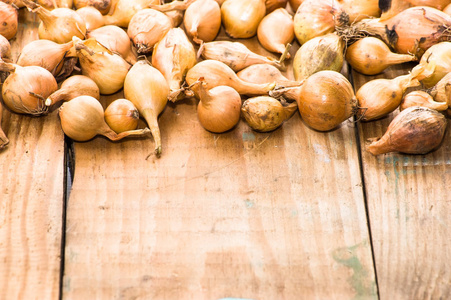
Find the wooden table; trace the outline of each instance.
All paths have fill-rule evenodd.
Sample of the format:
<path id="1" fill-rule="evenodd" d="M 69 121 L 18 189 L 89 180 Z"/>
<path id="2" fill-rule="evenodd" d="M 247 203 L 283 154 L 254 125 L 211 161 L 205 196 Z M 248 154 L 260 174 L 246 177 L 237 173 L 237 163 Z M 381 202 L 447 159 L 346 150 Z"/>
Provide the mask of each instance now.
<path id="1" fill-rule="evenodd" d="M 160 159 L 147 155 L 153 151 L 153 138 L 136 138 L 114 143 L 100 136 L 86 143 L 65 143 L 56 111 L 42 118 L 17 115 L 4 110 L 2 125 L 11 142 L 0 154 L 1 163 L 0 204 L 0 299 L 173 299 L 451 299 L 451 293 L 451 136 L 449 124 L 443 145 L 436 151 L 427 155 L 405 155 L 393 153 L 375 157 L 365 151 L 366 139 L 383 135 L 394 114 L 379 121 L 364 123 L 346 122 L 336 130 L 325 133 L 308 128 L 297 113 L 280 128 L 270 133 L 256 133 L 243 121 L 232 131 L 222 134 L 208 133 L 199 125 L 196 113 L 197 100 L 193 98 L 168 106 L 159 118 L 164 153 Z M 12 42 L 15 58 L 26 43 L 37 38 L 38 18 L 22 9 L 19 14 L 22 21 L 16 38 Z M 387 70 L 378 77 L 393 77 L 407 72 L 411 64 Z M 356 89 L 371 78 L 354 72 L 352 77 Z M 259 48 L 255 39 L 244 41 L 252 50 L 271 55 Z M 72 178 L 67 170 L 69 159 L 75 167 L 71 189 L 65 189 Z M 123 93 L 101 98 L 104 106 Z"/>

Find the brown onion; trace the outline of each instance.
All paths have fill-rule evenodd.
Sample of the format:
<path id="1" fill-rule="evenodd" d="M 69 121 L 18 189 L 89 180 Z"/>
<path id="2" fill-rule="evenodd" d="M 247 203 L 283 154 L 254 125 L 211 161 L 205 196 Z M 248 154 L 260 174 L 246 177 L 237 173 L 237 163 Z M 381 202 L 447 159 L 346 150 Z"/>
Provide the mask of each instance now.
<path id="1" fill-rule="evenodd" d="M 117 134 L 106 124 L 104 117 L 104 109 L 98 100 L 90 96 L 80 96 L 62 104 L 58 111 L 63 131 L 67 136 L 76 141 L 81 142 L 90 140 L 98 135 L 102 135 L 113 141 L 117 141 L 128 136 L 141 136 L 150 132 L 148 128 L 140 130 L 133 130 L 127 131 Z"/>
<path id="2" fill-rule="evenodd" d="M 44 104 L 45 99 L 58 88 L 57 82 L 52 74 L 44 68 L 36 66 L 30 66 L 22 67 L 18 65 L 11 64 L 0 61 L 0 70 L 9 72 L 11 73 L 6 79 L 2 87 L 2 97 L 5 105 L 14 112 L 35 115 L 41 115 L 47 112 L 47 108 Z"/>
<path id="3" fill-rule="evenodd" d="M 130 21 L 135 14 L 139 11 L 146 8 L 152 4 L 159 4 L 159 0 L 117 0 L 114 1 L 108 14 L 104 16 L 104 20 L 106 25 L 116 25 L 124 28 L 128 27 Z"/>
<path id="4" fill-rule="evenodd" d="M 210 89 L 216 86 L 229 86 L 235 89 L 239 94 L 253 96 L 266 94 L 275 87 L 275 82 L 264 84 L 256 84 L 247 82 L 240 79 L 233 70 L 224 63 L 214 60 L 205 60 L 198 63 L 187 72 L 186 79 L 187 85 L 191 85 L 200 78 L 203 77 L 208 89 Z"/>
<path id="5" fill-rule="evenodd" d="M 86 76 L 82 75 L 73 75 L 68 78 L 63 82 L 58 90 L 54 92 L 46 99 L 45 104 L 46 106 L 50 106 L 61 101 L 68 101 L 79 96 L 83 96 L 84 95 L 93 97 L 100 101 L 100 92 L 98 87 L 96 83 L 90 78 Z"/>
<path id="6" fill-rule="evenodd" d="M 425 154 L 430 152 L 437 148 L 442 142 L 447 124 L 446 118 L 440 113 L 435 110 L 423 107 L 414 106 L 401 111 L 391 122 L 386 131 L 382 137 L 374 141 L 367 147 L 367 151 L 374 155 L 378 155 L 395 151 L 410 154 Z"/>
<path id="7" fill-rule="evenodd" d="M 343 122 L 355 114 L 357 107 L 357 100 L 354 94 L 352 85 L 342 74 L 335 71 L 320 71 L 307 78 L 301 88 L 300 98 L 298 100 L 298 106 L 302 118 L 305 123 L 312 128 L 319 131 L 328 131 L 336 128 Z"/>
<path id="8" fill-rule="evenodd" d="M 234 38 L 248 38 L 253 37 L 256 33 L 260 22 L 266 14 L 265 0 L 228 0 L 221 5 L 221 18 L 227 34 Z"/>
<path id="9" fill-rule="evenodd" d="M 211 89 L 207 90 L 207 84 L 201 79 L 190 86 L 200 100 L 197 109 L 198 118 L 202 126 L 208 131 L 216 133 L 222 133 L 231 129 L 237 125 L 240 119 L 241 98 L 238 92 L 232 88 L 227 86 L 217 86 Z"/>
<path id="10" fill-rule="evenodd" d="M 289 0 L 289 3 L 291 8 L 293 12 L 296 12 L 298 8 L 302 3 L 305 0 Z"/>
<path id="11" fill-rule="evenodd" d="M 2 35 L 0 35 L 0 59 L 6 62 L 12 62 L 11 59 L 11 46 L 8 40 Z"/>
<path id="12" fill-rule="evenodd" d="M 139 113 L 137 109 L 132 102 L 126 99 L 116 99 L 108 105 L 108 106 L 105 110 L 105 121 L 116 133 L 120 133 L 126 131 L 133 130 L 137 128 L 139 119 Z"/>
<path id="13" fill-rule="evenodd" d="M 29 42 L 24 48 L 23 48 L 19 57 L 18 56 L 17 64 L 21 66 L 40 66 L 51 72 L 56 77 L 61 71 L 66 57 L 74 56 L 75 54 L 72 41 L 63 44 L 59 44 L 50 40 L 40 39 Z"/>
<path id="14" fill-rule="evenodd" d="M 221 24 L 221 12 L 220 7 L 216 1 L 212 0 L 197 0 L 186 9 L 183 22 L 187 34 L 195 43 L 200 44 L 203 42 L 209 42 L 214 40 L 220 30 Z"/>
<path id="15" fill-rule="evenodd" d="M 9 144 L 9 140 L 6 135 L 1 125 L 2 118 L 3 112 L 3 106 L 1 102 L 0 103 L 0 150 Z"/>
<path id="16" fill-rule="evenodd" d="M 266 0 L 265 2 L 266 10 L 266 14 L 269 14 L 275 10 L 280 8 L 284 8 L 287 6 L 288 0 Z"/>
<path id="17" fill-rule="evenodd" d="M 75 9 L 79 10 L 80 8 L 87 7 L 93 7 L 97 10 L 102 14 L 104 15 L 108 13 L 111 7 L 111 5 L 114 0 L 73 0 L 73 2 Z"/>
<path id="18" fill-rule="evenodd" d="M 283 105 L 280 101 L 268 96 L 261 96 L 247 99 L 243 104 L 241 110 L 244 117 L 249 126 L 256 131 L 265 132 L 273 131 L 279 127 L 294 114 L 298 107 L 297 103 L 286 103 Z"/>
<path id="19" fill-rule="evenodd" d="M 289 44 L 293 41 L 294 37 L 294 25 L 292 16 L 283 8 L 278 8 L 263 18 L 258 27 L 257 34 L 258 40 L 263 47 L 270 52 L 274 52 L 282 54 L 286 51 L 287 44 Z M 290 54 L 286 53 L 286 58 L 290 58 Z"/>
<path id="20" fill-rule="evenodd" d="M 185 76 L 189 69 L 193 67 L 197 62 L 194 48 L 185 33 L 181 28 L 171 28 L 166 34 L 155 46 L 152 56 L 152 65 L 162 73 L 168 83 L 170 90 L 168 97 L 168 100 L 174 102 L 184 97 L 182 86 Z"/>
<path id="21" fill-rule="evenodd" d="M 103 16 L 98 10 L 91 6 L 86 6 L 76 10 L 76 13 L 80 15 L 84 21 L 87 31 L 88 32 L 105 25 L 104 21 Z"/>
<path id="22" fill-rule="evenodd" d="M 0 14 L 1 18 L 2 26 L 0 26 L 0 35 L 4 36 L 8 40 L 12 39 L 16 35 L 18 27 L 18 10 L 11 5 L 5 3 L 1 1 L 0 2 Z"/>
<path id="23" fill-rule="evenodd" d="M 139 54 L 146 54 L 151 53 L 155 44 L 160 41 L 169 29 L 173 28 L 173 25 L 170 19 L 165 14 L 153 9 L 142 9 L 136 13 L 130 21 L 127 31 L 129 37 L 136 47 Z"/>
<path id="24" fill-rule="evenodd" d="M 117 26 L 113 25 L 106 25 L 93 30 L 87 33 L 87 37 L 96 39 L 98 43 L 102 44 L 112 52 L 119 55 L 126 61 L 130 64 L 136 63 L 137 59 L 137 55 L 134 50 L 130 39 L 125 30 Z"/>
<path id="25" fill-rule="evenodd" d="M 409 93 L 404 96 L 399 107 L 400 111 L 401 111 L 409 107 L 416 106 L 426 107 L 432 109 L 439 111 L 443 111 L 448 109 L 448 102 L 436 102 L 432 96 L 425 91 L 417 90 L 418 91 L 413 91 Z"/>
<path id="26" fill-rule="evenodd" d="M 158 122 L 158 117 L 165 107 L 167 103 L 169 92 L 169 86 L 164 77 L 158 69 L 152 67 L 148 61 L 140 60 L 130 70 L 127 75 L 124 84 L 124 92 L 125 98 L 131 101 L 136 107 L 141 115 L 146 121 L 150 129 L 155 142 L 155 153 L 158 158 L 161 154 L 162 150 L 161 137 Z"/>

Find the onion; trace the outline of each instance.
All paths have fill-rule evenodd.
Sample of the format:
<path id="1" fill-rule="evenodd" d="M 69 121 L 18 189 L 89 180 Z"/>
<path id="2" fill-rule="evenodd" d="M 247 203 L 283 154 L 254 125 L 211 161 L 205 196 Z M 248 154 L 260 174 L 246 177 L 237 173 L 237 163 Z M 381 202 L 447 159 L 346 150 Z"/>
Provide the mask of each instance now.
<path id="1" fill-rule="evenodd" d="M 176 0 L 172 0 L 174 1 L 168 3 L 162 4 L 153 4 L 148 6 L 149 8 L 157 10 L 161 12 L 167 12 L 175 10 L 181 10 L 183 11 L 187 9 L 195 0 L 184 0 L 180 1 Z"/>
<path id="2" fill-rule="evenodd" d="M 405 10 L 410 7 L 417 6 L 427 6 L 435 8 L 439 10 L 444 10 L 445 6 L 450 3 L 449 0 L 390 0 L 385 0 L 383 1 L 379 1 L 379 5 L 382 11 L 381 19 L 388 19 Z"/>
<path id="3" fill-rule="evenodd" d="M 13 5 L 18 8 L 20 8 L 25 7 L 24 2 L 23 4 L 22 0 L 3 0 L 2 2 L 6 3 L 7 4 Z"/>
<path id="4" fill-rule="evenodd" d="M 435 110 L 423 107 L 414 106 L 406 109 L 402 111 L 393 119 L 382 137 L 374 141 L 367 147 L 367 151 L 374 155 L 378 155 L 396 151 L 409 154 L 426 154 L 437 148 L 442 142 L 447 124 L 446 118 L 440 113 Z"/>
<path id="5" fill-rule="evenodd" d="M 221 18 L 227 34 L 234 38 L 248 38 L 253 37 L 256 33 L 260 22 L 266 14 L 265 0 L 226 0 L 221 7 Z"/>
<path id="6" fill-rule="evenodd" d="M 18 10 L 11 5 L 5 3 L 1 1 L 0 2 L 0 14 L 2 25 L 0 28 L 0 35 L 4 36 L 8 40 L 12 39 L 16 35 L 18 27 Z"/>
<path id="7" fill-rule="evenodd" d="M 388 19 L 365 19 L 355 24 L 360 30 L 370 34 L 379 36 L 398 53 L 405 54 L 411 53 L 420 58 L 429 47 L 442 41 L 446 41 L 451 39 L 451 17 L 445 13 L 432 7 L 421 6 L 408 8 Z"/>
<path id="8" fill-rule="evenodd" d="M 195 43 L 200 44 L 203 42 L 209 42 L 214 40 L 220 30 L 221 24 L 221 12 L 220 7 L 216 1 L 212 0 L 197 0 L 186 9 L 183 22 L 187 34 Z"/>
<path id="9" fill-rule="evenodd" d="M 113 141 L 117 141 L 128 136 L 140 136 L 149 133 L 149 129 L 135 130 L 127 131 L 117 134 L 106 124 L 104 117 L 104 111 L 102 106 L 98 100 L 90 96 L 80 96 L 62 104 L 58 111 L 63 131 L 68 137 L 79 142 L 89 141 L 97 135 L 102 135 Z"/>
<path id="10" fill-rule="evenodd" d="M 166 34 L 155 46 L 152 56 L 152 65 L 162 73 L 168 83 L 170 90 L 168 97 L 168 100 L 174 102 L 182 98 L 184 89 L 181 88 L 185 76 L 189 69 L 193 67 L 197 62 L 194 48 L 185 33 L 181 28 L 171 28 Z"/>
<path id="11" fill-rule="evenodd" d="M 136 129 L 138 125 L 139 117 L 139 113 L 137 109 L 132 102 L 126 99 L 116 99 L 108 105 L 105 111 L 105 120 L 108 125 L 117 133 L 123 132 Z"/>
<path id="12" fill-rule="evenodd" d="M 124 92 L 125 98 L 131 101 L 136 107 L 141 115 L 146 121 L 152 133 L 155 143 L 155 153 L 158 158 L 161 154 L 162 150 L 160 130 L 158 123 L 158 117 L 165 107 L 167 103 L 169 92 L 169 87 L 164 77 L 158 69 L 154 68 L 146 61 L 138 61 L 130 70 L 126 77 L 124 85 Z"/>
<path id="13" fill-rule="evenodd" d="M 354 94 L 352 85 L 342 74 L 335 71 L 320 71 L 307 78 L 302 86 L 302 91 L 298 100 L 298 105 L 301 116 L 304 122 L 310 127 L 319 131 L 328 131 L 334 129 L 346 120 L 355 114 L 357 107 L 357 100 Z"/>
<path id="14" fill-rule="evenodd" d="M 339 0 L 342 10 L 346 12 L 349 17 L 349 22 L 351 23 L 359 21 L 364 18 L 373 17 L 380 17 L 381 13 L 379 6 L 380 1 L 374 0 Z M 384 0 L 381 2 L 386 1 Z"/>
<path id="15" fill-rule="evenodd" d="M 444 111 L 448 109 L 448 102 L 438 102 L 434 101 L 433 97 L 425 91 L 417 90 L 418 91 L 413 91 L 405 95 L 401 102 L 399 107 L 400 111 L 401 111 L 409 107 L 416 106 L 426 107 L 432 109 L 439 111 Z"/>
<path id="16" fill-rule="evenodd" d="M 2 60 L 6 62 L 11 62 L 11 46 L 8 40 L 2 35 L 0 35 L 0 60 Z"/>
<path id="17" fill-rule="evenodd" d="M 58 8 L 67 8 L 72 9 L 73 3 L 73 1 L 71 0 L 37 0 L 36 3 L 49 10 L 52 10 Z"/>
<path id="18" fill-rule="evenodd" d="M 403 54 L 393 53 L 383 41 L 374 37 L 364 37 L 347 47 L 345 59 L 351 66 L 355 70 L 365 75 L 374 75 L 382 72 L 390 66 L 416 60 L 416 56 L 409 54 Z"/>
<path id="19" fill-rule="evenodd" d="M 427 74 L 425 79 L 420 80 L 426 88 L 430 88 L 436 84 L 447 74 L 451 71 L 451 42 L 441 42 L 434 45 L 429 48 L 420 59 L 419 65 L 426 69 L 434 68 L 432 74 Z"/>
<path id="20" fill-rule="evenodd" d="M 288 0 L 288 1 L 293 12 L 296 12 L 298 8 L 302 3 L 305 0 Z"/>
<path id="21" fill-rule="evenodd" d="M 223 63 L 215 60 L 205 60 L 198 63 L 187 72 L 186 79 L 187 85 L 191 85 L 203 76 L 205 82 L 210 89 L 216 86 L 229 86 L 233 88 L 241 95 L 250 95 L 248 96 L 262 95 L 266 94 L 275 87 L 275 83 L 261 84 L 254 84 L 241 80 L 232 69 Z"/>
<path id="22" fill-rule="evenodd" d="M 119 55 L 126 61 L 130 64 L 135 64 L 137 60 L 137 56 L 134 51 L 133 46 L 125 30 L 117 26 L 113 25 L 106 25 L 88 32 L 87 37 L 90 38 L 94 38 L 97 42 L 101 44 L 112 52 Z"/>
<path id="23" fill-rule="evenodd" d="M 418 86 L 420 84 L 417 78 L 419 72 L 413 72 L 409 74 L 399 76 L 393 79 L 380 78 L 369 81 L 359 88 L 356 94 L 360 108 L 359 113 L 361 121 L 366 121 L 378 119 L 383 117 L 395 110 L 400 104 L 404 93 L 408 87 Z"/>
<path id="24" fill-rule="evenodd" d="M 241 98 L 238 92 L 232 88 L 227 86 L 217 86 L 209 90 L 207 89 L 207 85 L 201 77 L 197 82 L 193 83 L 190 87 L 196 94 L 200 100 L 197 109 L 198 118 L 202 126 L 208 131 L 216 133 L 222 133 L 228 131 L 237 125 L 240 119 Z"/>
<path id="25" fill-rule="evenodd" d="M 101 94 L 112 94 L 123 88 L 124 81 L 130 66 L 121 56 L 113 53 L 102 45 L 98 43 L 95 39 L 92 38 L 84 41 L 79 40 L 75 42 L 75 47 L 79 61 L 81 66 L 82 74 L 89 77 L 94 80 L 99 88 Z"/>
<path id="26" fill-rule="evenodd" d="M 257 34 L 258 39 L 261 45 L 268 51 L 283 54 L 286 50 L 286 45 L 292 42 L 294 38 L 294 25 L 292 16 L 283 8 L 278 8 L 263 18 L 258 27 Z M 286 53 L 286 58 L 290 58 L 290 54 Z"/>
<path id="27" fill-rule="evenodd" d="M 87 31 L 88 32 L 105 25 L 104 22 L 103 15 L 95 8 L 91 6 L 86 6 L 76 10 L 76 13 L 80 15 L 84 21 Z"/>
<path id="28" fill-rule="evenodd" d="M 150 53 L 157 42 L 162 39 L 166 32 L 173 27 L 171 20 L 165 14 L 153 9 L 142 9 L 136 13 L 130 21 L 127 32 L 129 37 L 136 47 L 139 54 L 146 54 Z"/>
<path id="29" fill-rule="evenodd" d="M 344 50 L 345 44 L 339 36 L 334 33 L 330 33 L 323 36 L 316 37 L 308 41 L 299 48 L 293 60 L 293 68 L 294 76 L 296 81 L 301 81 L 307 78 L 311 75 L 319 71 L 326 70 L 330 70 L 339 72 L 342 69 L 344 60 Z"/>
<path id="30" fill-rule="evenodd" d="M 440 102 L 446 102 L 450 107 L 451 105 L 451 72 L 450 72 L 441 79 L 434 87 L 430 89 L 430 93 L 435 100 L 435 101 Z"/>
<path id="31" fill-rule="evenodd" d="M 284 105 L 279 101 L 271 97 L 265 96 L 258 96 L 260 97 L 248 98 L 243 104 L 241 110 L 246 121 L 251 128 L 257 131 L 264 132 L 273 131 L 279 127 L 295 113 L 299 106 L 295 103 L 286 103 Z"/>
<path id="32" fill-rule="evenodd" d="M 302 84 L 297 81 L 293 81 L 284 76 L 279 69 L 271 65 L 267 64 L 255 64 L 245 68 L 237 73 L 237 76 L 241 79 L 247 82 L 259 84 L 262 84 L 270 82 L 275 82 L 278 87 L 286 87 L 299 86 Z"/>
<path id="33" fill-rule="evenodd" d="M 3 107 L 1 101 L 0 104 L 0 150 L 9 144 L 9 140 L 6 135 L 1 125 L 2 118 L 3 112 Z"/>
<path id="34" fill-rule="evenodd" d="M 113 0 L 73 0 L 74 7 L 78 10 L 81 8 L 88 7 L 93 7 L 97 10 L 102 14 L 104 15 L 108 13 L 111 7 Z"/>
<path id="35" fill-rule="evenodd" d="M 451 3 L 447 5 L 442 11 L 449 15 L 451 15 Z"/>
<path id="36" fill-rule="evenodd" d="M 73 49 L 73 42 L 71 41 L 63 44 L 59 44 L 54 42 L 50 40 L 41 39 L 32 41 L 25 46 L 22 50 L 20 56 L 18 57 L 17 64 L 21 66 L 39 66 L 44 68 L 49 71 L 55 76 L 61 72 L 65 58 L 71 56 L 76 55 Z"/>
<path id="37" fill-rule="evenodd" d="M 215 41 L 211 42 L 205 43 L 199 48 L 198 55 L 201 54 L 203 58 L 211 60 L 216 60 L 224 63 L 236 72 L 241 70 L 251 65 L 265 63 L 270 64 L 279 68 L 282 68 L 281 62 L 269 57 L 266 57 L 253 52 L 243 44 L 239 42 L 223 41 Z"/>
<path id="38" fill-rule="evenodd" d="M 128 27 L 130 21 L 135 14 L 139 11 L 147 7 L 152 4 L 159 4 L 159 0 L 115 0 L 112 5 L 109 14 L 104 16 L 105 24 L 110 25 L 116 25 L 124 28 Z"/>
<path id="39" fill-rule="evenodd" d="M 315 37 L 321 36 L 335 31 L 335 25 L 343 26 L 349 22 L 349 18 L 345 12 L 343 11 L 335 0 L 305 0 L 298 8 L 294 17 L 294 31 L 297 39 L 301 45 Z"/>
<path id="40" fill-rule="evenodd" d="M 30 66 L 22 67 L 18 65 L 11 64 L 0 61 L 0 70 L 9 72 L 11 73 L 6 79 L 2 87 L 2 97 L 5 105 L 14 112 L 35 115 L 41 115 L 47 112 L 47 108 L 44 104 L 45 99 L 58 88 L 57 82 L 52 74 L 44 68 L 36 66 Z"/>
<path id="41" fill-rule="evenodd" d="M 73 35 L 79 38 L 84 38 L 86 33 L 86 26 L 82 17 L 73 10 L 68 8 L 57 8 L 51 11 L 50 11 L 39 5 L 29 0 L 22 0 L 29 10 L 36 13 L 41 20 L 38 30 L 40 40 L 41 39 L 47 39 L 59 43 L 66 43 L 72 40 Z"/>
<path id="42" fill-rule="evenodd" d="M 61 101 L 68 101 L 79 96 L 90 96 L 100 100 L 100 92 L 98 87 L 96 83 L 90 78 L 86 76 L 82 75 L 73 75 L 68 78 L 63 82 L 58 90 L 54 92 L 46 99 L 45 104 L 46 106 L 50 106 Z"/>
<path id="43" fill-rule="evenodd" d="M 284 8 L 287 6 L 288 0 L 266 0 L 265 2 L 266 10 L 266 14 L 269 14 L 275 10 L 280 8 Z"/>

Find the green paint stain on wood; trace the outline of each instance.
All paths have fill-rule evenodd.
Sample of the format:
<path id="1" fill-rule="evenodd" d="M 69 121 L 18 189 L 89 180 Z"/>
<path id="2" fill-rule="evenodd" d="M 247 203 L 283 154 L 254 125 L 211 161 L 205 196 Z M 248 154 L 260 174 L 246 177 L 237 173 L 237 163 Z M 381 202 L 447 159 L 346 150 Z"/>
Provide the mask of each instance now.
<path id="1" fill-rule="evenodd" d="M 365 241 L 361 243 L 350 247 L 345 247 L 334 250 L 332 254 L 334 260 L 340 264 L 352 269 L 353 273 L 348 279 L 349 284 L 351 285 L 353 289 L 356 293 L 354 300 L 372 299 L 377 299 L 377 290 L 374 278 L 370 273 L 366 267 L 361 262 L 359 258 L 357 253 L 360 248 L 368 246 L 368 242 Z"/>

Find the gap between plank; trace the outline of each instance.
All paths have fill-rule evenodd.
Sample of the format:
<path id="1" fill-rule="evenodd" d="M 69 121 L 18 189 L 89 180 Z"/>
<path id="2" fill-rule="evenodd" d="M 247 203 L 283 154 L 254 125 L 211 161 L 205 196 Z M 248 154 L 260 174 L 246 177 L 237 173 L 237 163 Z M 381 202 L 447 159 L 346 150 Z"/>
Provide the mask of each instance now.
<path id="1" fill-rule="evenodd" d="M 375 276 L 375 283 L 377 291 L 377 298 L 380 299 L 380 296 L 378 280 L 378 276 L 375 257 L 374 250 L 372 233 L 371 226 L 367 194 L 364 174 L 363 161 L 363 150 L 361 145 L 361 139 L 358 126 L 358 121 L 355 115 L 353 116 L 354 124 L 354 128 L 357 147 L 358 155 L 359 168 L 362 186 L 363 197 L 365 209 L 370 246 L 374 272 Z M 356 93 L 353 79 L 352 70 L 351 66 L 348 64 L 349 73 L 348 74 L 348 78 L 350 82 L 354 89 Z"/>

